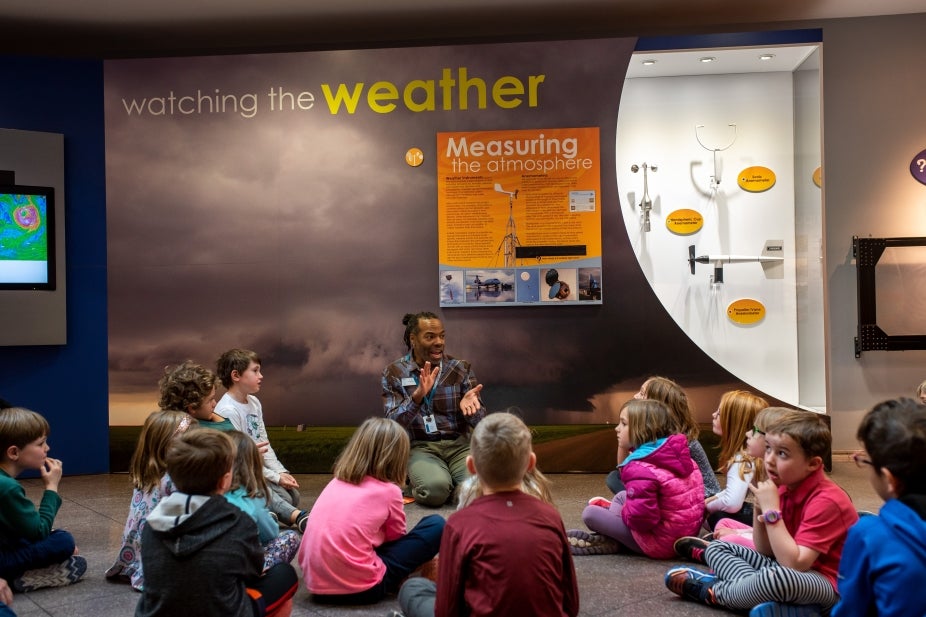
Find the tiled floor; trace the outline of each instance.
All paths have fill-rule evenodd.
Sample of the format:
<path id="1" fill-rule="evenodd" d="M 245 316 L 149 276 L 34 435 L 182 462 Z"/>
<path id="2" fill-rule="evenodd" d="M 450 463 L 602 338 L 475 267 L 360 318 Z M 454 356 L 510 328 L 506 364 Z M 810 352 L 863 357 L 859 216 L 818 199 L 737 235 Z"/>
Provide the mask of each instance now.
<path id="1" fill-rule="evenodd" d="M 139 596 L 127 585 L 106 582 L 102 574 L 112 562 L 119 545 L 131 491 L 127 474 L 66 477 L 60 491 L 64 501 L 56 522 L 74 534 L 81 552 L 90 564 L 84 580 L 73 586 L 16 595 L 13 607 L 19 616 L 108 617 L 132 615 Z M 664 588 L 662 581 L 663 573 L 677 561 L 656 561 L 632 555 L 607 555 L 575 558 L 580 590 L 581 616 L 649 615 L 671 617 L 694 615 L 719 615 L 716 611 L 679 600 Z M 552 474 L 555 498 L 567 528 L 582 527 L 580 514 L 589 497 L 605 493 L 604 477 L 599 475 Z M 392 598 L 371 607 L 335 608 L 314 604 L 303 587 L 295 597 L 293 616 L 335 616 L 383 616 L 398 605 Z M 858 508 L 878 512 L 880 501 L 866 481 L 862 471 L 849 462 L 834 462 L 832 477 L 851 494 Z M 309 507 L 329 478 L 323 475 L 299 475 L 303 497 Z M 410 525 L 431 511 L 411 504 L 406 508 Z M 26 480 L 27 493 L 37 500 L 41 491 L 40 480 Z M 191 594 L 200 581 L 190 581 Z M 444 508 L 438 512 L 448 516 L 452 509 Z"/>

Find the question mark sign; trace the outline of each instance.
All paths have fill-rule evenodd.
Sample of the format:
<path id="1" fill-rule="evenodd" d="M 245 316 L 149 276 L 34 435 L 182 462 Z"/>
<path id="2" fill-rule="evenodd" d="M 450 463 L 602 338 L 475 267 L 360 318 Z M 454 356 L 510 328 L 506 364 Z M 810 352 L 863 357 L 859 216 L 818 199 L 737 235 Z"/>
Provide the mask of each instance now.
<path id="1" fill-rule="evenodd" d="M 922 184 L 926 185 L 926 150 L 922 150 L 913 156 L 909 165 L 910 172 L 914 179 Z"/>

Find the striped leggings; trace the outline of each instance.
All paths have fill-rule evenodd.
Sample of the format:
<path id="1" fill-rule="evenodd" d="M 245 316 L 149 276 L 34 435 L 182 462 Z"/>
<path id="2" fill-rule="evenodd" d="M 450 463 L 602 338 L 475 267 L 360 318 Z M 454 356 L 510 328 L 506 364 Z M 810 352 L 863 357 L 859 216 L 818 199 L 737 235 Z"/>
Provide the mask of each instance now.
<path id="1" fill-rule="evenodd" d="M 724 607 L 739 610 L 750 609 L 761 603 L 770 601 L 792 604 L 813 604 L 828 608 L 835 604 L 839 597 L 830 581 L 820 573 L 814 570 L 803 572 L 783 566 L 773 559 L 743 546 L 728 542 L 716 541 L 710 543 L 705 551 L 705 560 L 718 578 L 713 588 L 716 601 Z"/>

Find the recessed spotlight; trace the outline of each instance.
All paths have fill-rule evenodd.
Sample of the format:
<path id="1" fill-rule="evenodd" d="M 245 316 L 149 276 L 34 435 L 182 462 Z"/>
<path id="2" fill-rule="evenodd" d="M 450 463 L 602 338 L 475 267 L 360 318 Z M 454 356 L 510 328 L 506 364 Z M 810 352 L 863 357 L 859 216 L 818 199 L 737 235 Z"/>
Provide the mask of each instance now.
<path id="1" fill-rule="evenodd" d="M 715 61 L 716 59 L 715 57 L 708 56 L 699 58 L 699 62 L 704 63 L 709 63 Z"/>
<path id="2" fill-rule="evenodd" d="M 772 60 L 775 56 L 775 54 L 767 53 L 768 54 L 763 54 L 759 56 L 759 60 L 765 61 Z"/>
<path id="3" fill-rule="evenodd" d="M 641 62 L 643 66 L 650 66 L 655 65 L 657 61 L 654 59 L 646 59 Z"/>

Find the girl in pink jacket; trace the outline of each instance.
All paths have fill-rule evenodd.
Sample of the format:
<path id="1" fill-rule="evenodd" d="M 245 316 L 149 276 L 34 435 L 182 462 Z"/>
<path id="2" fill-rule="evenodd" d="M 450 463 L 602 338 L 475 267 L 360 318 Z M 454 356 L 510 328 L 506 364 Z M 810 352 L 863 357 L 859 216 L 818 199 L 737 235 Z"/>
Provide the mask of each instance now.
<path id="1" fill-rule="evenodd" d="M 672 426 L 668 410 L 661 402 L 645 399 L 628 401 L 621 409 L 617 432 L 619 443 L 628 445 L 631 454 L 622 462 L 621 477 L 627 489 L 616 494 L 610 504 L 587 506 L 582 515 L 583 521 L 594 534 L 576 530 L 568 532 L 574 555 L 616 552 L 618 544 L 634 552 L 658 559 L 674 557 L 674 541 L 683 536 L 697 535 L 704 517 L 704 488 L 701 473 L 691 458 L 685 435 L 671 434 Z"/>

